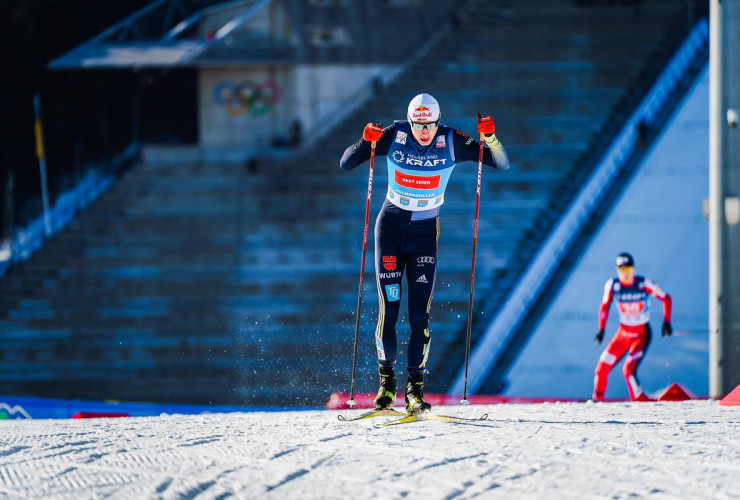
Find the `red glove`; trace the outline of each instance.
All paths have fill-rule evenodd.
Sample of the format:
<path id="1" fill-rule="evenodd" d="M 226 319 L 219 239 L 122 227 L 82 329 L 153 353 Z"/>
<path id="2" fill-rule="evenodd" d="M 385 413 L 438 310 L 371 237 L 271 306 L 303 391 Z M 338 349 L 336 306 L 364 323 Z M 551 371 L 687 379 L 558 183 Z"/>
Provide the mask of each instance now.
<path id="1" fill-rule="evenodd" d="M 365 141 L 372 142 L 377 141 L 381 139 L 383 135 L 383 130 L 382 125 L 370 123 L 368 123 L 365 128 L 363 134 L 363 138 Z"/>
<path id="2" fill-rule="evenodd" d="M 489 136 L 495 133 L 495 124 L 493 119 L 489 116 L 482 117 L 479 113 L 476 117 L 478 122 L 477 129 L 479 133 Z"/>

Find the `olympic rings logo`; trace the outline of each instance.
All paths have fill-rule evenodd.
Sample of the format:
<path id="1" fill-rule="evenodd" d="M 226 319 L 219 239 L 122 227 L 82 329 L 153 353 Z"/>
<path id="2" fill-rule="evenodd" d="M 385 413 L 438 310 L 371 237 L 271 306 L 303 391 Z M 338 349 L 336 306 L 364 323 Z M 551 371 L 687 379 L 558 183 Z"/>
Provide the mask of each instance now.
<path id="1" fill-rule="evenodd" d="M 213 92 L 213 98 L 216 104 L 223 106 L 230 116 L 239 116 L 248 113 L 255 116 L 265 115 L 280 99 L 282 95 L 282 88 L 275 80 L 267 80 L 259 84 L 249 80 L 244 80 L 238 83 L 230 81 L 222 81 L 215 88 Z"/>

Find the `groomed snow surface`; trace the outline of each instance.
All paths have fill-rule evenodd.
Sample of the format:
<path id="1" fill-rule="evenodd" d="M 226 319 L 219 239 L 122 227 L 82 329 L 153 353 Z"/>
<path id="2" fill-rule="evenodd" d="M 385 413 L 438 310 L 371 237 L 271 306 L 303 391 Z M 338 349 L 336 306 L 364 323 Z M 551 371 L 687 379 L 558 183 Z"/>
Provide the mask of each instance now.
<path id="1" fill-rule="evenodd" d="M 434 408 L 435 413 L 473 417 L 488 412 L 489 421 L 477 423 L 421 422 L 388 427 L 378 426 L 391 416 L 355 422 L 338 422 L 337 414 L 359 414 L 360 410 L 214 414 L 193 416 L 167 415 L 158 417 L 78 420 L 13 420 L 0 422 L 0 498 L 296 498 L 401 498 L 426 499 L 503 498 L 740 498 L 740 407 L 722 407 L 715 401 L 689 401 L 677 403 L 550 403 Z"/>

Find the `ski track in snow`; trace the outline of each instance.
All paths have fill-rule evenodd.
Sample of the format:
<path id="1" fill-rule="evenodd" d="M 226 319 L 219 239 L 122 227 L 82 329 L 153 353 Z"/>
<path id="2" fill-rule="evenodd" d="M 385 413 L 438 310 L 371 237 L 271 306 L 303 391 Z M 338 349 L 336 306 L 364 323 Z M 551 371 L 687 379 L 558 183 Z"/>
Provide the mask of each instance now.
<path id="1" fill-rule="evenodd" d="M 488 412 L 490 421 L 470 423 L 428 421 L 381 428 L 377 424 L 390 420 L 384 417 L 354 422 L 338 422 L 337 413 L 359 413 L 326 411 L 223 414 L 116 419 L 3 421 L 0 425 L 0 498 L 166 498 L 297 498 L 415 498 L 436 499 L 501 498 L 740 498 L 740 407 L 721 407 L 714 400 L 676 403 L 561 403 L 530 405 L 503 405 L 436 408 L 438 413 L 474 417 Z"/>

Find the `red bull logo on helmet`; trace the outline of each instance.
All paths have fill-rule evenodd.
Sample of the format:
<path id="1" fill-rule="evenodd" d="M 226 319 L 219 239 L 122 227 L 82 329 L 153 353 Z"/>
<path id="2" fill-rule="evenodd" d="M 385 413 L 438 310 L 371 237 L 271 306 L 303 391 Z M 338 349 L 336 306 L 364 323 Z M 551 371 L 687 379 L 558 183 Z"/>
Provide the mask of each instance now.
<path id="1" fill-rule="evenodd" d="M 429 108 L 425 106 L 417 106 L 412 112 L 411 116 L 412 120 L 416 121 L 425 120 L 433 120 L 434 115 L 433 111 Z"/>

